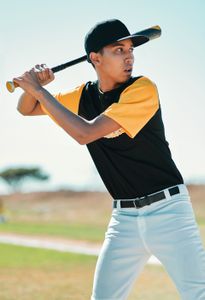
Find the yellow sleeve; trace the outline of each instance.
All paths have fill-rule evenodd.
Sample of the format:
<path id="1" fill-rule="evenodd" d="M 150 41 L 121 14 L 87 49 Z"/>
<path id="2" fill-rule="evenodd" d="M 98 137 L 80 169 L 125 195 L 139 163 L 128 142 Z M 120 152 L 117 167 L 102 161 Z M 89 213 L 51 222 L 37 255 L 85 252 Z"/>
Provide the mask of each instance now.
<path id="1" fill-rule="evenodd" d="M 122 92 L 120 97 L 118 103 L 114 103 L 107 108 L 103 113 L 105 115 L 111 118 L 121 125 L 122 129 L 129 137 L 134 138 L 136 135 L 154 115 L 159 108 L 159 104 L 158 93 L 156 85 L 150 80 L 146 77 L 141 77 L 128 87 Z"/>
<path id="2" fill-rule="evenodd" d="M 68 92 L 53 94 L 53 97 L 66 108 L 76 114 L 78 114 L 78 110 L 81 96 L 85 84 L 81 84 L 83 85 L 79 86 L 72 90 Z M 40 103 L 42 111 L 49 116 L 58 124 L 53 115 L 41 104 Z"/>

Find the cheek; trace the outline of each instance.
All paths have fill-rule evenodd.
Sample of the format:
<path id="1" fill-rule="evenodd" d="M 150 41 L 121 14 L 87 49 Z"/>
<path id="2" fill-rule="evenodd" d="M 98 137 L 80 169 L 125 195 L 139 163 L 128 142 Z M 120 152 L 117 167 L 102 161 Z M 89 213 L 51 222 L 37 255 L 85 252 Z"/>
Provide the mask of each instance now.
<path id="1" fill-rule="evenodd" d="M 118 58 L 114 57 L 116 58 L 110 59 L 109 60 L 105 62 L 104 66 L 105 70 L 110 72 L 110 73 L 114 75 L 114 73 L 119 73 L 121 70 L 122 61 Z"/>

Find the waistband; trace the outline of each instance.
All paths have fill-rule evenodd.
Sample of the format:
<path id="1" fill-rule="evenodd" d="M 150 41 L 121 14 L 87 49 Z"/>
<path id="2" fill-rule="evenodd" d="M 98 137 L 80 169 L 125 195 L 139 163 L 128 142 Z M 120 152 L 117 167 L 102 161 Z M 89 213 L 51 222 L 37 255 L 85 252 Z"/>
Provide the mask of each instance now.
<path id="1" fill-rule="evenodd" d="M 185 184 L 180 184 L 178 185 L 172 186 L 154 193 L 140 197 L 138 197 L 130 199 L 114 199 L 113 202 L 113 208 L 118 208 L 116 207 L 125 208 L 131 208 L 133 207 L 137 209 L 153 203 L 158 201 L 166 199 L 167 200 L 171 199 L 173 196 L 178 194 L 189 195 L 188 190 Z"/>

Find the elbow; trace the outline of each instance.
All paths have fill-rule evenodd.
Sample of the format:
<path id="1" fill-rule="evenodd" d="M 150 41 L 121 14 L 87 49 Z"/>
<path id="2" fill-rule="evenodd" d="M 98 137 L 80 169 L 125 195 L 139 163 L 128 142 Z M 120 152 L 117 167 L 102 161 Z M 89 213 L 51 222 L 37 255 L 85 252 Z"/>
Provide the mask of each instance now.
<path id="1" fill-rule="evenodd" d="M 71 132 L 67 131 L 67 133 L 73 137 L 78 143 L 78 144 L 83 145 L 85 145 L 89 143 L 91 139 L 91 135 L 92 131 L 89 125 L 87 123 L 86 126 L 83 126 L 74 131 L 72 135 Z"/>
<path id="2" fill-rule="evenodd" d="M 81 145 L 85 145 L 93 141 L 92 136 L 91 137 L 90 133 L 86 132 L 79 134 L 75 137 L 75 140 Z"/>
<path id="3" fill-rule="evenodd" d="M 23 110 L 21 110 L 23 109 L 18 106 L 17 107 L 17 110 L 21 115 L 26 116 L 30 116 L 32 112 L 33 111 L 28 111 L 30 112 Z"/>
<path id="4" fill-rule="evenodd" d="M 27 114 L 18 107 L 17 106 L 17 110 L 21 115 L 26 116 Z"/>
<path id="5" fill-rule="evenodd" d="M 31 115 L 27 112 L 22 111 L 20 110 L 16 110 L 23 116 L 28 116 Z"/>
<path id="6" fill-rule="evenodd" d="M 86 145 L 93 142 L 99 138 L 95 138 L 92 136 L 86 136 L 78 138 L 78 140 L 77 140 L 80 145 Z"/>
<path id="7" fill-rule="evenodd" d="M 85 142 L 81 140 L 77 140 L 78 144 L 81 145 L 86 145 L 86 142 Z"/>
<path id="8" fill-rule="evenodd" d="M 77 142 L 81 145 L 85 145 L 90 143 L 94 141 L 95 139 L 95 135 L 92 126 L 89 125 L 91 124 L 82 124 L 85 126 L 78 126 L 80 127 L 73 129 L 75 130 L 70 130 L 70 126 L 69 128 L 66 128 L 62 126 L 68 135 L 69 135 Z"/>
<path id="9" fill-rule="evenodd" d="M 66 128 L 63 128 L 69 136 L 73 138 L 78 144 L 83 145 L 87 144 L 87 139 L 85 135 L 77 133 L 78 134 L 74 133 L 74 134 L 66 130 L 64 129 Z"/>
<path id="10" fill-rule="evenodd" d="M 83 135 L 79 136 L 76 138 L 76 140 L 80 145 L 84 145 L 88 144 L 88 138 L 85 137 L 87 136 L 81 136 Z"/>

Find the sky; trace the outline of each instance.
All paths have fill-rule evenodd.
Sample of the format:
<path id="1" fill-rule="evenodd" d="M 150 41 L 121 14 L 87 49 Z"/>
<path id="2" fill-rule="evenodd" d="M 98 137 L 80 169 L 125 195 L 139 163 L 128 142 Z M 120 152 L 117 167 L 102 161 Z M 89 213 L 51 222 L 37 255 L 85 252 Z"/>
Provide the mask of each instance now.
<path id="1" fill-rule="evenodd" d="M 134 52 L 135 58 L 134 76 L 143 75 L 155 82 L 158 88 L 166 136 L 175 162 L 186 182 L 205 182 L 205 117 L 205 57 L 205 0 L 174 0 L 170 1 L 160 0 L 151 1 L 125 0 L 84 1 L 46 0 L 13 0 L 12 2 L 0 0 L 0 142 L 0 172 L 8 167 L 25 166 L 39 166 L 52 177 L 49 182 L 42 184 L 26 183 L 25 190 L 40 189 L 72 188 L 77 189 L 105 189 L 85 146 L 80 145 L 69 136 L 47 116 L 29 117 L 22 116 L 16 109 L 18 99 L 23 91 L 19 88 L 11 95 L 5 88 L 6 81 L 20 75 L 39 63 L 46 63 L 49 68 L 79 57 L 85 54 L 83 43 L 84 37 L 91 27 L 100 21 L 112 18 L 116 18 L 125 23 L 131 33 L 136 32 L 158 24 L 162 30 L 162 37 L 136 48 Z M 56 74 L 54 81 L 45 87 L 52 93 L 69 90 L 85 82 L 96 79 L 96 75 L 90 64 L 84 62 Z M 0 192 L 4 193 L 8 191 L 5 185 L 0 180 Z"/>

